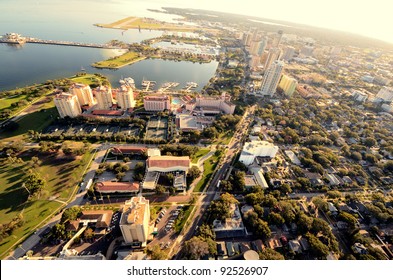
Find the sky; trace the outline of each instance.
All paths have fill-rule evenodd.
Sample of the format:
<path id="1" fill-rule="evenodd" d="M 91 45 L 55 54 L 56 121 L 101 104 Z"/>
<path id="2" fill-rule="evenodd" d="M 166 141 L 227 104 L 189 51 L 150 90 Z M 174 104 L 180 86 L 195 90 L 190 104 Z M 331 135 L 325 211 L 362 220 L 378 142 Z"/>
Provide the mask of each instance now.
<path id="1" fill-rule="evenodd" d="M 393 43 L 393 0 L 375 0 L 371 1 L 357 0 L 330 0 L 326 1 L 314 0 L 220 0 L 153 0 L 152 2 L 166 6 L 196 8 L 248 15 L 271 19 L 275 19 L 321 27 L 337 30 L 345 31 L 370 37 Z"/>

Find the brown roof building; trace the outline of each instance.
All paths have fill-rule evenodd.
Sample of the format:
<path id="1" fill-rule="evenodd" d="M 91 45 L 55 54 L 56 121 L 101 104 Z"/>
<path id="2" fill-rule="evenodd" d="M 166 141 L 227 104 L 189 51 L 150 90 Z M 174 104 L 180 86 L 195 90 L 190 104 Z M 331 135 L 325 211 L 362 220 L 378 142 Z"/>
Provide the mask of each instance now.
<path id="1" fill-rule="evenodd" d="M 112 218 L 113 212 L 110 210 L 86 210 L 82 212 L 82 216 L 80 218 L 80 222 L 87 223 L 95 223 L 96 228 L 98 228 L 109 227 Z"/>
<path id="2" fill-rule="evenodd" d="M 187 172 L 190 167 L 190 158 L 187 156 L 178 157 L 174 156 L 153 156 L 148 158 L 147 163 L 147 171 L 150 172 L 167 172 L 182 171 Z"/>
<path id="3" fill-rule="evenodd" d="M 116 146 L 118 147 L 113 147 L 111 150 L 112 154 L 117 155 L 123 155 L 142 154 L 146 152 L 147 152 L 147 147 L 135 146 Z"/>
<path id="4" fill-rule="evenodd" d="M 139 183 L 133 182 L 134 183 L 126 182 L 115 182 L 107 181 L 105 182 L 98 182 L 95 187 L 98 192 L 103 193 L 114 193 L 118 192 L 119 193 L 137 193 L 139 190 Z"/>

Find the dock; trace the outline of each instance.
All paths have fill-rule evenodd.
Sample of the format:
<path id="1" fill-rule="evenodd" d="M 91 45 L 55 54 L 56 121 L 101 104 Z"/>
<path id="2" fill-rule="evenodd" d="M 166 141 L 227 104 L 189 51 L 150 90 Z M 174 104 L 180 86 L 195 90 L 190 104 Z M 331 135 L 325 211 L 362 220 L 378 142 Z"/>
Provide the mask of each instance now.
<path id="1" fill-rule="evenodd" d="M 170 82 L 168 83 L 164 83 L 160 89 L 158 91 L 163 93 L 164 92 L 172 88 L 174 88 L 178 86 L 180 84 L 176 82 Z"/>
<path id="2" fill-rule="evenodd" d="M 13 33 L 6 34 L 6 35 L 1 37 L 0 39 L 0 43 L 13 44 L 17 44 L 22 45 L 26 43 L 40 44 L 55 45 L 67 46 L 84 47 L 93 48 L 114 49 L 118 49 L 121 47 L 117 46 L 113 46 L 109 44 L 84 43 L 74 42 L 68 41 L 46 40 L 30 37 L 24 37 L 19 34 Z"/>
<path id="3" fill-rule="evenodd" d="M 191 92 L 191 90 L 196 88 L 197 86 L 198 88 L 198 84 L 194 82 L 189 82 L 185 85 L 187 86 L 183 88 L 182 91 L 187 92 Z"/>
<path id="4" fill-rule="evenodd" d="M 156 81 L 153 81 L 143 80 L 141 86 L 142 84 L 143 90 L 143 91 L 147 91 L 146 92 L 154 88 L 156 84 Z"/>

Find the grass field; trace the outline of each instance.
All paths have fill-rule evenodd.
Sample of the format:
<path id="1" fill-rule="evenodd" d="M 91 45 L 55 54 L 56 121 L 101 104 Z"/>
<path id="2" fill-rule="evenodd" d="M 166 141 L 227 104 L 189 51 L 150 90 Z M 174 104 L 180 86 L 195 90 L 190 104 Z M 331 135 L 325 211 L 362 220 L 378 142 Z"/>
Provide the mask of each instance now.
<path id="1" fill-rule="evenodd" d="M 182 210 L 183 212 L 181 218 L 176 220 L 176 222 L 174 226 L 174 229 L 176 233 L 180 233 L 183 228 L 184 227 L 186 222 L 192 211 L 195 206 L 193 205 L 185 205 Z"/>
<path id="2" fill-rule="evenodd" d="M 208 182 L 214 171 L 216 166 L 217 166 L 219 159 L 216 155 L 214 155 L 204 162 L 204 171 L 201 179 L 197 184 L 194 189 L 193 192 L 202 192 L 205 187 L 207 182 Z"/>
<path id="3" fill-rule="evenodd" d="M 4 109 L 6 109 L 10 107 L 12 103 L 15 103 L 25 99 L 26 97 L 27 96 L 23 94 L 21 95 L 14 96 L 11 98 L 4 98 L 0 99 L 0 111 Z"/>
<path id="4" fill-rule="evenodd" d="M 20 135 L 26 133 L 30 130 L 41 131 L 51 123 L 58 115 L 57 109 L 53 105 L 53 101 L 51 104 L 47 104 L 39 111 L 27 114 L 20 119 L 17 123 L 19 124 L 19 128 L 14 131 L 6 131 L 1 133 L 0 139 L 3 139 Z"/>
<path id="5" fill-rule="evenodd" d="M 80 77 L 75 76 L 70 78 L 73 82 L 86 84 L 88 85 L 95 84 L 99 82 L 102 82 L 108 79 L 104 79 L 93 74 L 85 74 L 87 75 L 79 76 Z"/>
<path id="6" fill-rule="evenodd" d="M 197 163 L 199 159 L 200 158 L 207 154 L 208 152 L 209 154 L 210 149 L 200 149 L 197 153 L 192 156 L 192 163 Z"/>
<path id="7" fill-rule="evenodd" d="M 130 64 L 140 61 L 145 59 L 145 57 L 140 57 L 138 53 L 136 52 L 131 51 L 122 55 L 115 57 L 102 61 L 97 62 L 92 64 L 93 67 L 100 68 L 104 68 L 117 69 Z"/>
<path id="8" fill-rule="evenodd" d="M 52 156 L 38 156 L 41 161 L 40 165 L 33 169 L 38 173 L 46 180 L 47 185 L 43 194 L 39 200 L 26 201 L 28 194 L 21 184 L 24 180 L 24 176 L 31 167 L 29 160 L 35 154 L 25 154 L 22 158 L 26 161 L 21 164 L 15 164 L 11 165 L 4 162 L 0 162 L 0 223 L 5 224 L 9 222 L 21 212 L 23 216 L 24 224 L 19 228 L 13 231 L 11 235 L 3 239 L 0 243 L 0 254 L 11 248 L 21 238 L 27 234 L 32 233 L 36 226 L 60 207 L 65 204 L 60 201 L 67 201 L 71 196 L 82 177 L 85 168 L 93 155 L 89 152 L 79 159 L 71 160 L 61 160 L 57 159 Z"/>

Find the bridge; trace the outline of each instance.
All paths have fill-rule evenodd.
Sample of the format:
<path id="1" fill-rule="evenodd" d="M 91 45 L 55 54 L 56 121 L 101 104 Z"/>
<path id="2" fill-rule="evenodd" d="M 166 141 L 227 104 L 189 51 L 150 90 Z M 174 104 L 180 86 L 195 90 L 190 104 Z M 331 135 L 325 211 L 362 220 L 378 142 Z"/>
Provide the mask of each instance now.
<path id="1" fill-rule="evenodd" d="M 108 44 L 84 43 L 74 42 L 69 41 L 47 40 L 40 39 L 31 37 L 23 37 L 18 34 L 12 33 L 10 33 L 14 36 L 10 38 L 9 34 L 4 35 L 0 39 L 0 43 L 15 44 L 23 45 L 25 43 L 43 44 L 52 45 L 70 46 L 81 47 L 95 48 L 112 49 L 127 49 L 119 46 L 115 46 Z"/>

